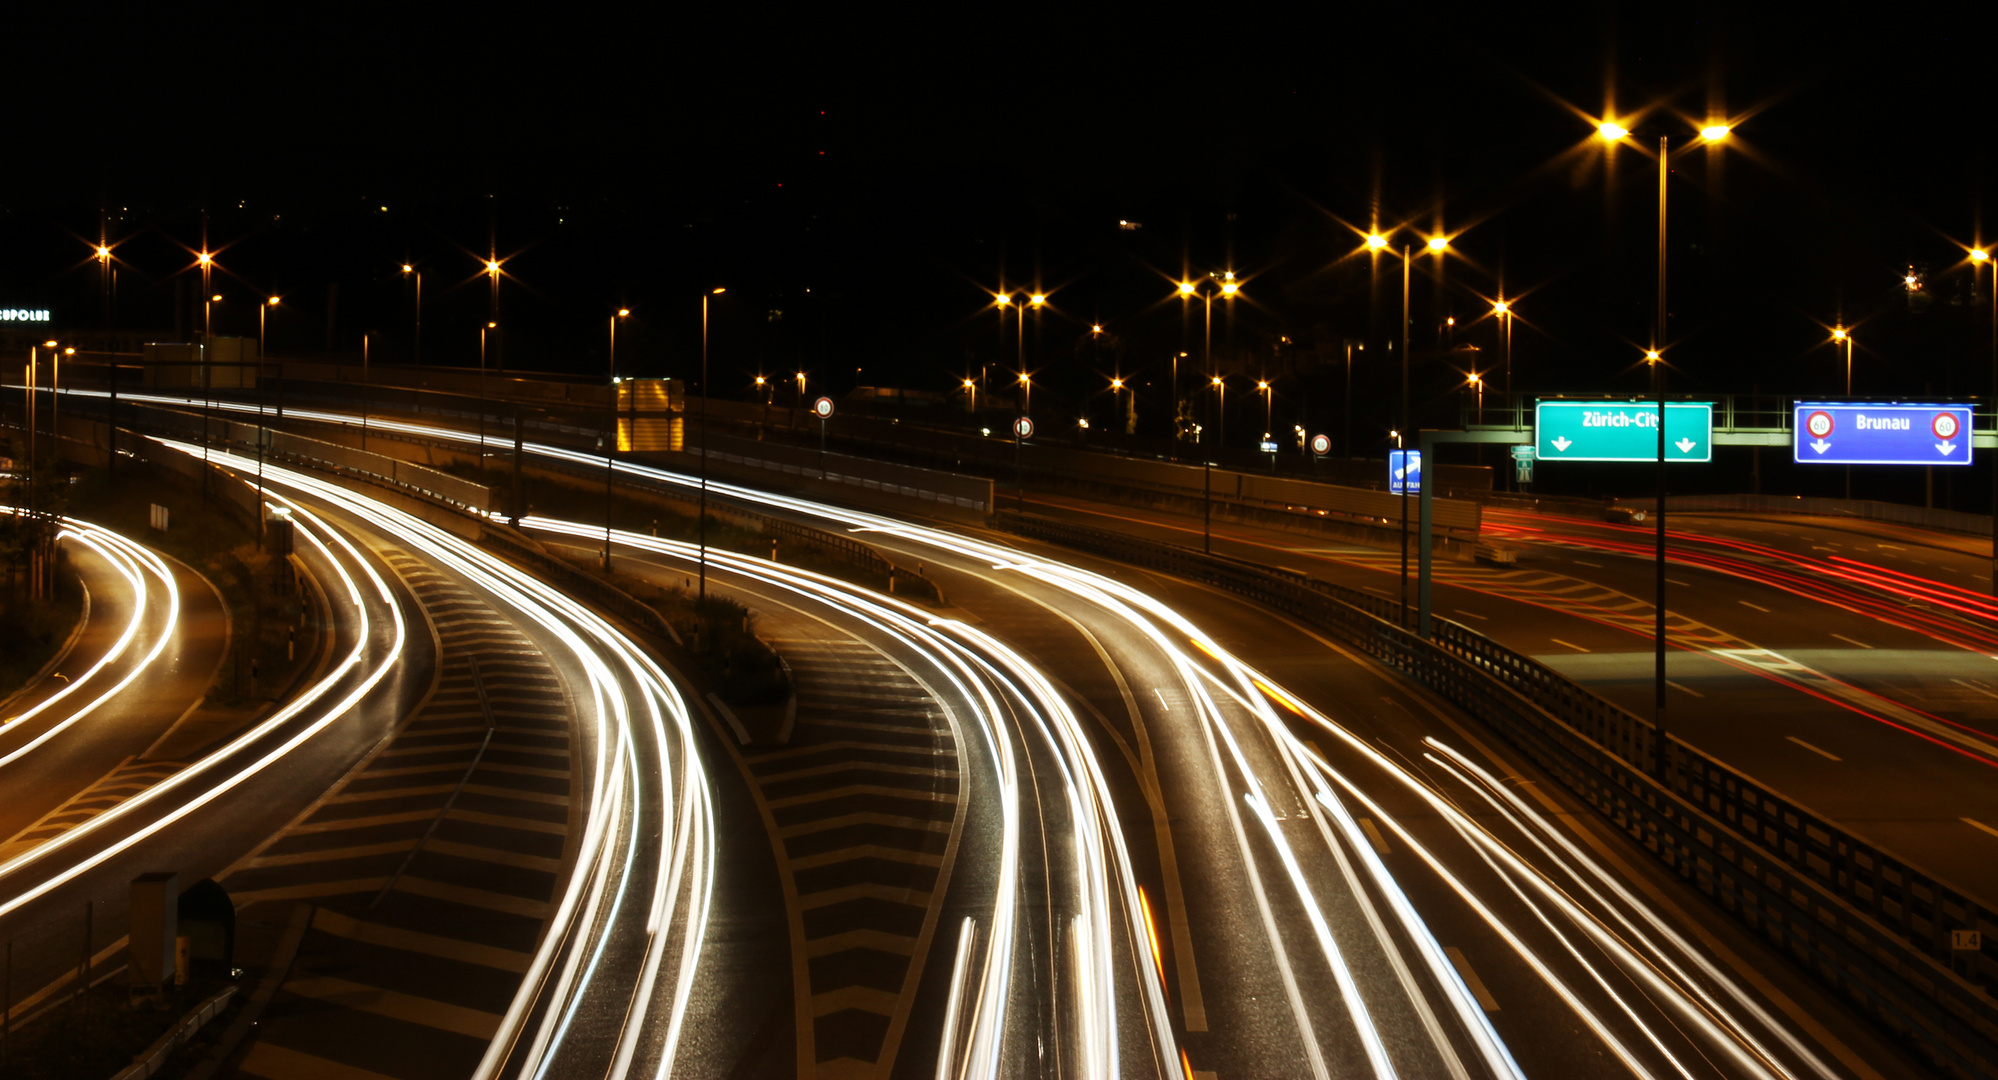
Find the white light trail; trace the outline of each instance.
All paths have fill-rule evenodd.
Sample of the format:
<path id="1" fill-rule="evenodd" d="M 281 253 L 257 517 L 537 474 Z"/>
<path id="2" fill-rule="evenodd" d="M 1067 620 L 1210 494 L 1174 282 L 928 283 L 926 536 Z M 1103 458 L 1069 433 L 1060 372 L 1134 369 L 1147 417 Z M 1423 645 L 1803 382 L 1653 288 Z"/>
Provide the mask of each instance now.
<path id="1" fill-rule="evenodd" d="M 124 629 L 114 645 L 86 671 L 30 709 L 0 722 L 0 733 L 32 719 L 97 682 L 97 676 L 122 657 L 145 624 L 148 607 L 148 575 L 159 579 L 168 601 L 161 633 L 151 649 L 121 678 L 31 740 L 0 757 L 0 768 L 13 763 L 97 710 L 149 670 L 165 648 L 178 621 L 180 599 L 176 581 L 167 565 L 153 551 L 115 532 L 71 518 L 61 518 L 64 526 L 57 539 L 69 538 L 91 548 L 108 561 L 130 588 L 133 608 Z M 21 513 L 17 508 L 0 507 L 0 513 Z"/>

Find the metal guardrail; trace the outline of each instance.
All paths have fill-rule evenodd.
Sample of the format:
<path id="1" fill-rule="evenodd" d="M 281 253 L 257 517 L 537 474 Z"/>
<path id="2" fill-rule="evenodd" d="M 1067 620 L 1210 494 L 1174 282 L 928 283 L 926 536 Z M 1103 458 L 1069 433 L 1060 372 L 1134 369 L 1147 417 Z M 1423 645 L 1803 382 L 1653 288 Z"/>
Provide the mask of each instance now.
<path id="1" fill-rule="evenodd" d="M 1656 738 L 1652 726 L 1534 661 L 1460 625 L 1436 619 L 1433 641 L 1397 625 L 1398 603 L 1306 577 L 1118 533 L 1002 511 L 993 523 L 1007 530 L 1208 584 L 1298 618 L 1421 683 L 1493 728 L 1660 861 L 1806 970 L 1954 1076 L 1998 1078 L 1998 1004 L 1988 991 L 1998 980 L 1998 916 L 1986 905 L 1676 739 L 1670 740 L 1666 785 L 1634 762 L 1655 762 Z M 1985 944 L 1980 952 L 1952 951 L 1951 930 L 1980 930 Z"/>

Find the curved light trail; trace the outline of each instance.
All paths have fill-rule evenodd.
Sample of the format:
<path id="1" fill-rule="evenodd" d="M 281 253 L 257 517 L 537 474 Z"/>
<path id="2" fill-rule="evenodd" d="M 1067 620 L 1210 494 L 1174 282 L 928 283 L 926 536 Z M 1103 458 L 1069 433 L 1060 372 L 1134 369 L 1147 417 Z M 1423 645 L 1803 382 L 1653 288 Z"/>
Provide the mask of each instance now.
<path id="1" fill-rule="evenodd" d="M 65 516 L 57 540 L 68 539 L 94 550 L 123 578 L 131 594 L 131 613 L 119 638 L 90 668 L 29 709 L 0 720 L 0 736 L 88 690 L 94 695 L 70 707 L 66 715 L 30 740 L 0 756 L 0 769 L 14 763 L 99 709 L 152 667 L 166 646 L 179 617 L 180 595 L 170 567 L 152 550 L 116 532 Z M 167 598 L 162 631 L 153 645 L 121 678 L 100 687 L 101 677 L 123 657 L 148 621 L 149 578 L 157 578 Z M 20 514 L 17 508 L 0 507 L 0 513 Z"/>
<path id="2" fill-rule="evenodd" d="M 1686 1062 L 1723 1060 L 1747 1075 L 1789 1077 L 1830 1072 L 1814 1050 L 1545 819 L 1462 755 L 1435 743 L 1428 759 L 1444 780 L 1416 773 L 1225 651 L 1184 616 L 1145 592 L 1079 568 L 929 527 L 711 480 L 716 493 L 941 551 L 1066 593 L 1128 626 L 1171 664 L 1218 746 L 1208 782 L 1228 792 L 1228 814 L 1260 899 L 1263 887 L 1252 849 L 1272 851 L 1284 870 L 1270 884 L 1304 912 L 1323 965 L 1298 976 L 1337 982 L 1344 1016 L 1330 1017 L 1289 978 L 1281 930 L 1268 931 L 1314 1073 L 1329 1075 L 1317 1048 L 1359 1044 L 1371 1075 L 1521 1076 L 1520 1068 L 1406 894 L 1362 837 L 1343 801 L 1350 798 L 1387 826 L 1567 1006 L 1607 1054 L 1636 1076 L 1692 1075 Z M 1069 844 L 1082 865 L 1071 932 L 1098 940 L 1120 920 L 1142 957 L 1145 915 L 1100 766 L 1053 681 L 982 631 L 875 597 L 885 623 L 922 642 L 916 621 L 972 648 L 964 662 L 1037 707 L 1032 716 L 1045 745 L 1056 751 L 1075 828 Z M 1125 1068 L 1112 1041 L 1117 1007 L 1132 992 L 1107 989 L 1110 954 L 1095 948 L 1072 954 L 1078 1029 L 1095 1042 L 1077 1056 L 1083 1075 L 1108 1076 Z M 965 1075 L 992 1076 L 1002 1062 L 1007 948 L 995 926 L 964 1009 L 973 1027 L 962 1066 Z M 1447 823 L 1457 842 L 1448 852 L 1424 843 L 1375 796 L 1381 787 L 1413 796 Z M 1180 1072 L 1155 965 L 1140 961 L 1137 993 L 1166 1072 Z M 1368 774 L 1359 780 L 1303 742 L 1276 712 L 1277 704 L 1328 735 Z M 798 589 L 811 575 L 775 572 L 768 563 L 709 549 L 711 563 Z M 620 461 L 613 468 L 629 479 L 687 490 L 695 477 Z M 370 424 L 427 438 L 474 443 L 461 431 L 376 418 Z M 530 454 L 601 470 L 604 458 L 546 444 L 525 444 Z M 1361 952 L 1381 958 L 1397 977 L 1360 983 L 1349 964 Z M 1457 806 L 1466 798 L 1497 809 L 1508 832 L 1500 835 Z M 623 544 L 689 557 L 689 545 L 623 533 Z M 529 520 L 524 525 L 598 538 L 602 527 Z M 1248 805 L 1262 825 L 1252 838 L 1235 809 Z M 292 410 L 294 416 L 345 424 L 344 414 Z M 1274 814 L 1277 805 L 1322 807 L 1321 814 Z M 1348 920 L 1330 918 L 1333 904 L 1350 904 Z M 1334 925 L 1368 927 L 1340 938 Z"/>

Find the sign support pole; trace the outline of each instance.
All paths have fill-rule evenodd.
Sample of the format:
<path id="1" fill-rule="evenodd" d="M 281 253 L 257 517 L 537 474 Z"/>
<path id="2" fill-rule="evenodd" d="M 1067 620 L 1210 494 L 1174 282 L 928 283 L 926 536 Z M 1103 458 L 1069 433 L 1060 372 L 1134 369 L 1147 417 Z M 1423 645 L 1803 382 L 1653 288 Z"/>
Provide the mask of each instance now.
<path id="1" fill-rule="evenodd" d="M 1431 638 L 1432 582 L 1432 486 L 1428 473 L 1433 469 L 1435 432 L 1422 431 L 1419 441 L 1422 469 L 1418 494 L 1419 515 L 1418 626 L 1418 635 L 1425 639 Z M 1405 499 L 1407 480 L 1405 471 L 1403 483 Z"/>
<path id="2" fill-rule="evenodd" d="M 1657 336 L 1656 341 L 1657 359 L 1653 361 L 1654 390 L 1658 401 L 1658 422 L 1655 491 L 1655 648 L 1654 725 L 1656 771 L 1669 788 L 1669 742 L 1667 734 L 1666 666 L 1667 662 L 1665 488 L 1666 464 L 1666 436 L 1665 363 L 1662 356 L 1667 340 L 1667 185 L 1669 173 L 1668 139 L 1660 136 L 1658 160 L 1658 223 Z"/>

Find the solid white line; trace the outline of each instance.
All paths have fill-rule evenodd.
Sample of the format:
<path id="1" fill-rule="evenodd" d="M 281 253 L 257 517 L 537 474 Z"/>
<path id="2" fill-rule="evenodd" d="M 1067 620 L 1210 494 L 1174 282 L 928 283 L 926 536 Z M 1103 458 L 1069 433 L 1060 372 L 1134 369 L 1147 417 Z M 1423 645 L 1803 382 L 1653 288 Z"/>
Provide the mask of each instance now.
<path id="1" fill-rule="evenodd" d="M 1664 579 L 1671 584 L 1683 586 L 1689 586 L 1689 583 L 1669 578 Z"/>
<path id="2" fill-rule="evenodd" d="M 1971 818 L 1965 817 L 1959 819 L 1977 829 L 1998 838 L 1998 829 Z"/>
<path id="3" fill-rule="evenodd" d="M 1453 609 L 1455 613 L 1483 621 L 1489 621 L 1489 617 L 1485 615 L 1480 614 L 1462 609 Z"/>
<path id="4" fill-rule="evenodd" d="M 1831 636 L 1847 642 L 1863 649 L 1872 649 L 1874 647 L 1857 640 L 1841 634 L 1832 633 Z"/>
<path id="5" fill-rule="evenodd" d="M 1841 757 L 1794 736 L 1786 736 L 1787 740 L 1833 761 L 1843 761 Z"/>
<path id="6" fill-rule="evenodd" d="M 1705 695 L 1679 683 L 1671 680 L 1665 680 L 1667 685 L 1697 698 L 1703 698 Z"/>
<path id="7" fill-rule="evenodd" d="M 1771 609 L 1755 604 L 1745 600 L 1739 600 L 1740 604 L 1765 613 L 1770 613 Z"/>
<path id="8" fill-rule="evenodd" d="M 1575 650 L 1584 653 L 1589 653 L 1591 650 L 1557 638 L 1550 638 L 1549 640 L 1555 643 Z"/>

